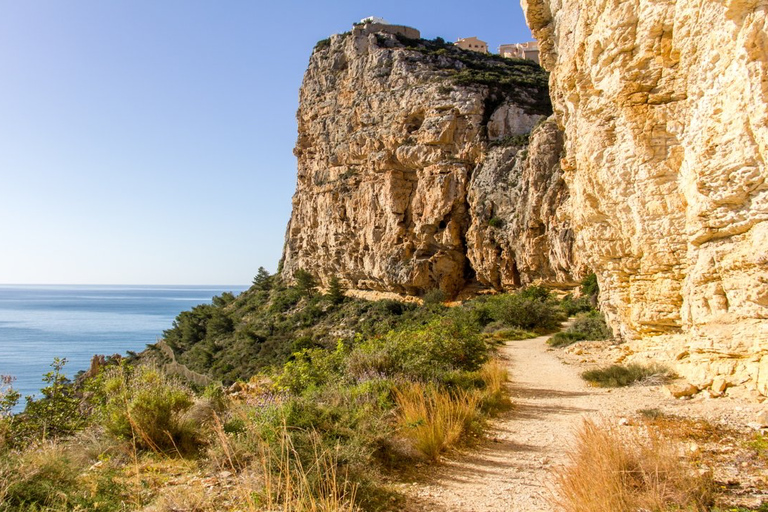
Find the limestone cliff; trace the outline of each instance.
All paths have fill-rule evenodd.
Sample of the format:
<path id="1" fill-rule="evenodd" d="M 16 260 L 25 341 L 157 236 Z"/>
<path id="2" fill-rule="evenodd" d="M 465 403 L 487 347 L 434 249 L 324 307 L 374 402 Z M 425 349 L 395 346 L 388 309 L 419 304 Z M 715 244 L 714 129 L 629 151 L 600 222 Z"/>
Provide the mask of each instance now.
<path id="1" fill-rule="evenodd" d="M 577 251 L 584 254 L 599 276 L 603 305 L 616 329 L 642 353 L 675 361 L 678 370 L 699 387 L 706 387 L 715 375 L 724 375 L 731 384 L 746 383 L 768 395 L 768 189 L 766 163 L 768 152 L 768 0 L 629 0 L 615 3 L 596 0 L 521 0 L 528 22 L 540 43 L 542 64 L 551 72 L 550 84 L 556 118 L 565 131 L 564 178 L 570 192 Z"/>
<path id="2" fill-rule="evenodd" d="M 283 272 L 289 279 L 299 267 L 308 270 L 324 282 L 336 275 L 351 289 L 384 291 L 418 295 L 436 287 L 453 296 L 468 286 L 502 289 L 533 281 L 572 281 L 579 266 L 572 261 L 572 232 L 562 206 L 569 196 L 558 165 L 563 136 L 552 122 L 543 122 L 551 111 L 545 74 L 536 64 L 467 52 L 441 42 L 409 39 L 397 34 L 357 27 L 351 34 L 336 35 L 315 47 L 302 85 L 298 115 L 298 180 L 284 251 Z"/>

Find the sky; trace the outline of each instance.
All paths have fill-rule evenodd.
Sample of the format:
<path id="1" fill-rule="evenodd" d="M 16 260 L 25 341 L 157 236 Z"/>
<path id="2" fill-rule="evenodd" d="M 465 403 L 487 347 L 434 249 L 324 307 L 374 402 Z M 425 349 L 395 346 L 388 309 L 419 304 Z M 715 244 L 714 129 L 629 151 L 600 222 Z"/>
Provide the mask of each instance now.
<path id="1" fill-rule="evenodd" d="M 448 0 L 371 2 L 358 0 L 322 2 L 235 0 L 0 0 L 0 284 L 249 284 L 260 265 L 274 272 L 281 254 L 296 181 L 295 141 L 299 86 L 315 42 L 351 28 L 352 23 L 370 15 L 417 28 L 425 38 L 481 37 L 494 52 L 500 44 L 527 41 L 531 37 L 517 0 L 483 4 Z"/>

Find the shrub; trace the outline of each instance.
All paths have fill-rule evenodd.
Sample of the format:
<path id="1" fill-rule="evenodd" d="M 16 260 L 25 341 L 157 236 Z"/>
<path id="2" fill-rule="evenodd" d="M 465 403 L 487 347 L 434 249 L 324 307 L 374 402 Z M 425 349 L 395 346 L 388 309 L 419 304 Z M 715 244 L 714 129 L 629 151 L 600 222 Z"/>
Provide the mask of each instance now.
<path id="1" fill-rule="evenodd" d="M 438 288 L 436 288 L 426 292 L 423 297 L 424 304 L 440 304 L 446 301 L 446 295 L 443 291 Z"/>
<path id="2" fill-rule="evenodd" d="M 423 326 L 413 326 L 390 332 L 381 338 L 368 339 L 353 350 L 348 361 L 348 373 L 355 378 L 363 378 L 368 375 L 383 375 L 389 377 L 399 376 L 414 380 L 439 380 L 446 374 L 454 370 L 471 371 L 477 370 L 487 358 L 487 347 L 475 328 L 469 323 L 448 317 L 435 319 Z"/>
<path id="3" fill-rule="evenodd" d="M 599 294 L 599 287 L 595 273 L 588 274 L 582 281 L 581 288 L 582 294 L 587 297 L 592 297 L 596 298 Z"/>
<path id="4" fill-rule="evenodd" d="M 566 331 L 557 333 L 548 340 L 549 346 L 559 347 L 566 346 L 579 341 L 588 340 L 602 340 L 611 338 L 613 334 L 612 330 L 608 327 L 602 314 L 596 311 L 579 315 L 569 327 Z"/>
<path id="5" fill-rule="evenodd" d="M 319 40 L 316 44 L 312 52 L 316 52 L 321 51 L 330 47 L 331 41 L 330 43 L 330 38 L 326 38 L 326 39 Z"/>
<path id="6" fill-rule="evenodd" d="M 563 347 L 571 345 L 577 342 L 587 340 L 587 336 L 581 332 L 576 332 L 569 330 L 556 333 L 547 341 L 547 344 L 553 347 Z"/>
<path id="7" fill-rule="evenodd" d="M 344 359 L 348 352 L 343 343 L 339 343 L 335 351 L 331 352 L 322 348 L 305 349 L 293 355 L 293 359 L 285 364 L 277 380 L 278 385 L 294 393 L 299 394 L 310 388 L 320 386 L 329 382 L 339 375 Z"/>
<path id="8" fill-rule="evenodd" d="M 524 288 L 517 293 L 521 298 L 540 301 L 545 302 L 551 298 L 551 294 L 549 290 L 542 286 L 532 285 Z"/>
<path id="9" fill-rule="evenodd" d="M 489 219 L 488 223 L 489 227 L 496 228 L 500 228 L 504 225 L 504 221 L 500 218 L 495 216 L 490 219 Z"/>
<path id="10" fill-rule="evenodd" d="M 20 417 L 12 420 L 14 443 L 20 445 L 30 441 L 52 439 L 70 435 L 84 427 L 86 423 L 86 418 L 80 410 L 80 399 L 76 396 L 74 387 L 62 371 L 68 359 L 55 358 L 51 366 L 53 370 L 43 375 L 42 381 L 48 384 L 41 389 L 42 397 L 36 400 L 32 397 L 26 397 L 26 407 Z"/>
<path id="11" fill-rule="evenodd" d="M 746 445 L 755 451 L 759 457 L 768 461 L 768 434 L 755 433 L 753 439 Z"/>
<path id="12" fill-rule="evenodd" d="M 560 301 L 560 307 L 569 317 L 582 312 L 589 312 L 593 310 L 592 303 L 589 298 L 584 296 L 574 299 L 572 295 L 568 294 Z"/>
<path id="13" fill-rule="evenodd" d="M 663 366 L 654 364 L 647 366 L 636 364 L 631 364 L 626 366 L 618 365 L 612 365 L 605 368 L 586 371 L 582 373 L 582 377 L 593 385 L 601 387 L 620 387 L 627 386 L 635 382 L 651 377 L 658 377 L 664 380 L 671 378 L 673 374 L 669 369 Z"/>
<path id="14" fill-rule="evenodd" d="M 553 302 L 530 296 L 541 293 L 537 291 L 526 296 L 524 292 L 516 294 L 494 296 L 489 305 L 492 317 L 508 326 L 512 326 L 527 330 L 551 330 L 557 328 L 564 318 L 562 313 Z"/>
<path id="15" fill-rule="evenodd" d="M 489 324 L 483 331 L 488 334 L 488 339 L 499 342 L 528 339 L 537 337 L 537 333 L 513 327 L 506 327 L 495 324 Z"/>
<path id="16" fill-rule="evenodd" d="M 109 371 L 104 377 L 103 387 L 104 401 L 102 408 L 103 424 L 109 433 L 118 438 L 131 440 L 138 448 L 159 451 L 175 450 L 184 453 L 192 451 L 198 447 L 198 426 L 185 419 L 184 414 L 194 404 L 191 392 L 179 383 L 170 379 L 155 367 L 143 366 L 134 369 L 124 366 L 120 366 Z"/>
<path id="17" fill-rule="evenodd" d="M 568 455 L 569 463 L 556 473 L 557 494 L 556 503 L 564 512 L 635 512 L 641 510 L 675 510 L 708 511 L 711 504 L 713 486 L 710 477 L 696 473 L 690 464 L 681 463 L 678 451 L 673 444 L 651 431 L 640 432 L 623 428 L 620 433 L 615 427 L 598 425 L 587 420 L 577 434 L 575 447 Z"/>

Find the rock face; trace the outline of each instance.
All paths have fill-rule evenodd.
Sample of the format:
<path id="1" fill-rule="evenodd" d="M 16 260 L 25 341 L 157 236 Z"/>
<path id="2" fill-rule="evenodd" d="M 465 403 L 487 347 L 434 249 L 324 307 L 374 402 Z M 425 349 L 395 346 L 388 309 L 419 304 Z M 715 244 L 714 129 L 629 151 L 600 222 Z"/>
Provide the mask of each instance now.
<path id="1" fill-rule="evenodd" d="M 745 383 L 768 395 L 768 170 L 768 1 L 764 0 L 629 0 L 615 3 L 595 0 L 521 0 L 528 22 L 540 44 L 541 62 L 551 73 L 550 83 L 556 118 L 565 131 L 564 177 L 570 192 L 577 249 L 598 274 L 603 305 L 616 331 L 635 343 L 641 353 L 675 361 L 677 369 L 699 388 L 708 387 L 717 374 L 725 378 L 728 385 Z"/>
<path id="2" fill-rule="evenodd" d="M 543 123 L 533 132 L 528 148 L 521 151 L 516 148 L 492 148 L 483 162 L 471 176 L 468 195 L 471 221 L 466 237 L 468 257 L 481 283 L 496 289 L 510 289 L 537 281 L 562 284 L 573 284 L 573 275 L 583 275 L 585 271 L 573 254 L 573 233 L 570 227 L 569 194 L 562 177 L 559 161 L 563 146 L 563 135 L 551 118 Z"/>
<path id="3" fill-rule="evenodd" d="M 557 161 L 563 138 L 553 122 L 542 122 L 551 111 L 544 72 L 534 64 L 466 52 L 442 43 L 408 39 L 395 34 L 357 27 L 351 34 L 337 35 L 315 48 L 301 88 L 298 116 L 298 181 L 284 250 L 283 275 L 290 279 L 297 268 L 308 270 L 325 283 L 335 275 L 349 288 L 419 295 L 436 287 L 453 296 L 467 286 L 510 287 L 535 280 L 572 281 L 572 233 L 561 206 L 569 196 Z M 532 134 L 530 148 L 526 137 L 538 123 L 541 127 Z"/>

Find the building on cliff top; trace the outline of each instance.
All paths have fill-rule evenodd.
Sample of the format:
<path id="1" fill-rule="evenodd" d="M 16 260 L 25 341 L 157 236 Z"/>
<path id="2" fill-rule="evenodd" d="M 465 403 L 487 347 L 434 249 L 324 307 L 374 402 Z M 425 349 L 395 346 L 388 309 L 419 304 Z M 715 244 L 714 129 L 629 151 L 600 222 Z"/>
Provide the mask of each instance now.
<path id="1" fill-rule="evenodd" d="M 353 36 L 357 36 L 380 32 L 403 36 L 410 39 L 421 39 L 420 31 L 411 27 L 391 24 L 382 18 L 370 16 L 354 24 L 352 31 Z"/>
<path id="2" fill-rule="evenodd" d="M 504 57 L 511 58 L 518 58 L 530 60 L 539 64 L 539 50 L 537 40 L 524 43 L 506 44 L 499 46 L 499 54 Z"/>
<path id="3" fill-rule="evenodd" d="M 481 53 L 488 53 L 488 44 L 484 41 L 481 40 L 476 37 L 470 37 L 466 38 L 459 38 L 455 43 L 455 45 L 462 49 L 475 51 Z"/>

